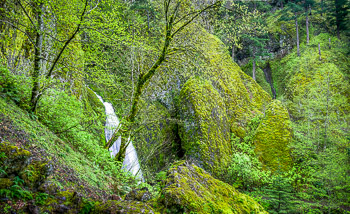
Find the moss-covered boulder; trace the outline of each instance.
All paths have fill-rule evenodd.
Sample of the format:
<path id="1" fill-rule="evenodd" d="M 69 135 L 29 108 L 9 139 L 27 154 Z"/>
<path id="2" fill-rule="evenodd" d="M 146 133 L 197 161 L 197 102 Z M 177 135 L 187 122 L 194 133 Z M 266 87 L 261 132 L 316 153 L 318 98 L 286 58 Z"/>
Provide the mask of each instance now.
<path id="1" fill-rule="evenodd" d="M 189 30 L 191 34 L 196 35 L 194 40 L 189 41 L 201 52 L 201 59 L 197 59 L 200 64 L 193 70 L 201 70 L 192 76 L 183 84 L 180 94 L 180 119 L 182 120 L 180 133 L 182 146 L 185 151 L 187 156 L 197 164 L 217 177 L 224 173 L 231 154 L 230 131 L 243 139 L 247 133 L 247 128 L 248 122 L 258 114 L 261 115 L 264 111 L 271 99 L 268 93 L 261 88 L 252 78 L 245 74 L 235 62 L 234 63 L 223 43 L 215 36 L 210 34 L 200 27 L 193 25 Z"/>
<path id="2" fill-rule="evenodd" d="M 231 152 L 230 145 L 230 130 L 229 121 L 226 113 L 224 100 L 211 84 L 209 81 L 201 80 L 197 78 L 193 78 L 186 83 L 181 91 L 180 99 L 182 100 L 182 120 L 186 121 L 181 129 L 182 146 L 189 158 L 198 165 L 217 175 L 223 172 L 223 169 L 227 166 Z"/>
<path id="3" fill-rule="evenodd" d="M 162 191 L 162 195 L 159 202 L 164 205 L 165 209 L 173 213 L 222 213 L 266 213 L 262 207 L 250 197 L 235 190 L 232 186 L 214 178 L 202 169 L 192 164 L 185 162 L 179 162 L 169 169 L 166 182 L 165 187 Z"/>
<path id="4" fill-rule="evenodd" d="M 45 161 L 33 161 L 33 162 L 26 166 L 20 173 L 20 175 L 24 181 L 26 185 L 32 188 L 40 186 L 51 173 L 52 175 L 53 170 L 53 166 L 49 163 Z"/>
<path id="5" fill-rule="evenodd" d="M 109 201 L 102 203 L 96 203 L 92 211 L 90 212 L 93 214 L 107 213 L 112 214 L 116 213 L 121 214 L 142 214 L 153 214 L 155 213 L 150 206 L 144 203 L 136 201 L 119 201 L 109 200 Z"/>
<path id="6" fill-rule="evenodd" d="M 0 164 L 2 169 L 0 172 L 0 177 L 5 177 L 6 175 L 17 174 L 28 164 L 28 160 L 31 155 L 32 154 L 28 151 L 18 147 L 10 144 L 11 143 L 3 142 L 5 143 L 0 143 Z"/>
<path id="7" fill-rule="evenodd" d="M 292 132 L 291 123 L 287 109 L 283 106 L 281 102 L 275 99 L 267 108 L 265 112 L 265 116 L 260 123 L 254 137 L 255 151 L 256 155 L 258 155 L 259 159 L 263 164 L 265 168 L 273 171 L 278 170 L 288 170 L 292 163 L 292 160 L 290 154 L 289 144 L 292 139 Z"/>

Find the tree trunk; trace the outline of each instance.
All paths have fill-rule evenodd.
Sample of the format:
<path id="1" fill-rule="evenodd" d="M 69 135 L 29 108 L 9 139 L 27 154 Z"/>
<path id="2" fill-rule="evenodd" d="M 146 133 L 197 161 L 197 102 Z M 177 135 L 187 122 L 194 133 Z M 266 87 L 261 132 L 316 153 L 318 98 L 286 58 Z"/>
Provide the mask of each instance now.
<path id="1" fill-rule="evenodd" d="M 308 10 L 306 10 L 306 27 L 307 41 L 307 45 L 309 45 L 309 21 L 308 14 Z"/>
<path id="2" fill-rule="evenodd" d="M 254 56 L 253 63 L 252 76 L 255 81 L 256 81 L 256 63 L 255 58 Z"/>
<path id="3" fill-rule="evenodd" d="M 32 76 L 33 85 L 31 99 L 31 111 L 34 112 L 36 108 L 39 96 L 40 90 L 40 84 L 39 79 L 41 71 L 42 59 L 43 34 L 44 27 L 43 14 L 43 3 L 40 3 L 36 9 L 33 10 L 37 12 L 36 17 L 38 22 L 36 35 L 36 39 L 34 52 L 35 50 L 34 57 L 34 70 Z"/>
<path id="4" fill-rule="evenodd" d="M 150 35 L 150 17 L 149 10 L 147 10 L 147 23 L 148 31 L 148 35 Z"/>
<path id="5" fill-rule="evenodd" d="M 232 55 L 231 55 L 233 63 L 235 61 L 234 56 L 235 58 L 235 53 L 234 48 L 235 50 L 235 46 L 233 43 L 232 48 Z"/>
<path id="6" fill-rule="evenodd" d="M 334 0 L 335 5 L 335 9 L 336 23 L 337 38 L 340 40 L 340 28 L 341 20 L 340 15 L 341 11 L 342 7 L 341 9 L 341 3 L 340 5 L 339 0 Z"/>
<path id="7" fill-rule="evenodd" d="M 296 33 L 296 38 L 297 42 L 296 40 L 297 44 L 297 56 L 300 57 L 300 53 L 299 38 L 298 23 L 296 13 L 295 15 L 295 19 Z"/>
<path id="8" fill-rule="evenodd" d="M 318 43 L 318 47 L 319 55 L 319 60 L 321 61 L 322 60 L 321 56 L 321 52 L 320 43 Z"/>

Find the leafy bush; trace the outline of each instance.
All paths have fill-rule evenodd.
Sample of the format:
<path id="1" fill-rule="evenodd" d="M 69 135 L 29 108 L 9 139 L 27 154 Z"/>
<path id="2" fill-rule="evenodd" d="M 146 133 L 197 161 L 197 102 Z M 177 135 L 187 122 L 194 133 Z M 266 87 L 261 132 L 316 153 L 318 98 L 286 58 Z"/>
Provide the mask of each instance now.
<path id="1" fill-rule="evenodd" d="M 267 183 L 269 179 L 270 171 L 263 171 L 262 166 L 256 155 L 254 151 L 253 138 L 255 134 L 257 128 L 260 122 L 260 117 L 255 117 L 248 123 L 248 131 L 246 136 L 243 140 L 233 134 L 231 136 L 231 143 L 234 150 L 228 170 L 229 182 L 234 184 L 237 188 L 250 189 L 254 187 L 258 187 L 263 185 Z"/>
<path id="2" fill-rule="evenodd" d="M 30 82 L 26 81 L 24 77 L 13 75 L 8 69 L 1 65 L 0 66 L 0 96 L 6 98 L 13 100 L 16 104 L 25 109 L 28 107 L 29 95 L 28 97 L 30 88 L 29 86 Z"/>

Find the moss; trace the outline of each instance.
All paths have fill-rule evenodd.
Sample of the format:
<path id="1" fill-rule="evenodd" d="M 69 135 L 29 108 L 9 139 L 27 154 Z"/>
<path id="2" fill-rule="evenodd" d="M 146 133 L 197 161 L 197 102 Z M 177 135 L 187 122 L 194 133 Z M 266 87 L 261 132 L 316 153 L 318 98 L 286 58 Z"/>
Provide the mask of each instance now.
<path id="1" fill-rule="evenodd" d="M 9 175 L 14 173 L 18 173 L 25 167 L 27 163 L 27 159 L 31 156 L 31 153 L 28 151 L 13 145 L 7 142 L 3 142 L 5 143 L 0 143 L 0 153 L 4 153 L 3 154 L 0 158 L 0 162 L 2 166 L 5 166 L 4 171 Z M 0 174 L 0 176 L 4 176 L 6 174 Z"/>
<path id="2" fill-rule="evenodd" d="M 209 171 L 217 175 L 223 173 L 223 169 L 227 166 L 231 152 L 230 145 L 230 130 L 228 118 L 225 109 L 225 104 L 219 93 L 214 88 L 209 81 L 202 81 L 197 78 L 193 78 L 185 84 L 181 92 L 180 98 L 182 101 L 182 119 L 187 121 L 181 129 L 181 133 L 182 145 L 186 152 L 186 155 Z"/>
<path id="3" fill-rule="evenodd" d="M 132 201 L 114 201 L 110 200 L 104 203 L 96 203 L 94 208 L 93 208 L 91 212 L 92 214 L 97 213 L 95 214 L 104 213 L 126 213 L 130 214 L 135 213 L 133 214 L 148 213 L 155 213 L 150 206 L 145 203 Z"/>
<path id="4" fill-rule="evenodd" d="M 153 175 L 165 168 L 169 167 L 168 165 L 175 159 L 176 153 L 176 149 L 177 145 L 168 139 L 172 139 L 174 135 L 172 128 L 174 125 L 174 121 L 167 119 L 172 117 L 169 112 L 164 103 L 162 103 L 157 101 L 150 103 L 140 100 L 140 105 L 144 107 L 139 110 L 136 121 L 140 121 L 138 125 L 143 128 L 138 130 L 134 140 L 134 145 L 137 151 L 138 157 L 149 157 L 141 163 L 141 167 L 146 174 L 144 174 L 144 177 L 148 178 Z"/>
<path id="5" fill-rule="evenodd" d="M 108 151 L 103 151 L 104 153 L 99 153 L 100 150 L 96 151 L 95 155 L 91 156 L 87 156 L 82 152 L 72 149 L 71 142 L 61 140 L 46 127 L 37 121 L 30 118 L 26 112 L 19 108 L 12 102 L 6 102 L 4 99 L 0 98 L 0 117 L 10 121 L 13 125 L 12 130 L 8 130 L 9 133 L 14 132 L 18 132 L 20 131 L 25 133 L 27 138 L 26 142 L 33 146 L 47 151 L 49 157 L 55 157 L 59 165 L 65 164 L 64 165 L 73 169 L 78 177 L 78 178 L 83 180 L 88 185 L 95 187 L 99 187 L 101 190 L 109 192 L 111 191 L 110 184 L 112 179 L 111 175 L 105 172 L 101 167 L 96 164 L 88 164 L 92 161 L 87 158 L 96 157 L 100 157 L 107 162 L 110 161 L 110 156 Z M 19 172 L 22 168 L 26 166 L 26 160 L 30 157 L 30 152 L 16 149 L 15 154 L 19 153 L 25 155 L 15 155 L 23 158 L 19 160 L 13 160 L 12 163 L 22 163 L 17 165 L 10 164 L 10 159 L 6 159 L 4 165 L 9 168 L 4 171 L 14 168 L 16 166 L 20 166 L 13 171 Z M 4 148 L 3 144 L 0 144 L 0 149 Z M 111 165 L 113 163 L 106 163 Z"/>
<path id="6" fill-rule="evenodd" d="M 262 207 L 250 197 L 235 190 L 232 186 L 214 178 L 202 169 L 192 164 L 188 164 L 187 162 L 180 162 L 169 169 L 165 186 L 166 186 L 162 191 L 162 195 L 159 200 L 159 203 L 163 204 L 165 209 L 167 209 L 173 212 L 183 212 L 206 213 L 266 213 Z"/>
<path id="7" fill-rule="evenodd" d="M 14 183 L 11 179 L 7 178 L 0 178 L 0 189 L 5 189 L 11 187 Z"/>
<path id="8" fill-rule="evenodd" d="M 291 123 L 287 109 L 283 106 L 281 102 L 275 99 L 266 109 L 265 116 L 261 121 L 254 137 L 255 152 L 259 159 L 263 164 L 265 168 L 274 171 L 278 169 L 287 171 L 292 165 L 292 160 L 290 154 L 290 150 L 288 146 L 292 139 L 292 132 Z"/>
<path id="9" fill-rule="evenodd" d="M 41 161 L 34 161 L 23 169 L 20 173 L 20 175 L 24 181 L 26 185 L 32 188 L 40 186 L 47 177 L 51 172 L 52 171 L 52 167 L 49 163 Z"/>
<path id="10" fill-rule="evenodd" d="M 264 72 L 261 68 L 261 65 L 262 67 L 263 63 L 257 63 L 256 70 L 256 83 L 258 83 L 265 92 L 269 94 L 270 97 L 272 97 L 272 93 L 270 85 L 266 80 Z M 250 77 L 252 77 L 252 63 L 250 60 L 250 62 L 243 66 L 242 67 L 242 71 Z M 241 76 L 242 80 L 243 79 L 245 78 Z M 260 87 L 256 87 L 259 88 L 260 90 Z"/>
<path id="11" fill-rule="evenodd" d="M 200 50 L 204 59 L 201 63 L 202 71 L 194 77 L 189 78 L 182 88 L 180 93 L 181 111 L 181 118 L 184 122 L 181 129 L 181 137 L 186 151 L 186 155 L 196 162 L 196 163 L 217 176 L 224 173 L 231 154 L 230 141 L 230 131 L 236 135 L 243 138 L 247 132 L 246 128 L 249 121 L 257 114 L 261 115 L 271 100 L 269 94 L 262 89 L 251 77 L 247 76 L 231 58 L 224 45 L 218 38 L 208 33 L 204 29 L 195 26 L 186 32 L 196 35 L 196 40 L 191 42 Z"/>

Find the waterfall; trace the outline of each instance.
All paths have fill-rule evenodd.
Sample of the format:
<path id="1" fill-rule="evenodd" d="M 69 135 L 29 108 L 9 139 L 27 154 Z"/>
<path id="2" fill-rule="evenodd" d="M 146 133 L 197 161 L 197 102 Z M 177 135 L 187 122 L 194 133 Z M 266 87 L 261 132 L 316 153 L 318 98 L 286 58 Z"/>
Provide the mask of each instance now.
<path id="1" fill-rule="evenodd" d="M 137 153 L 133 144 L 131 140 L 128 146 L 127 145 L 125 157 L 123 163 L 123 169 L 130 172 L 135 176 L 142 181 L 144 181 L 144 179 L 140 167 L 138 159 Z M 113 107 L 111 103 L 105 102 L 103 101 L 102 97 L 95 93 L 98 98 L 103 104 L 105 106 L 105 110 L 107 117 L 106 121 L 105 136 L 106 141 L 108 142 L 118 127 L 120 122 L 114 111 Z M 121 142 L 121 136 L 118 137 L 118 138 L 109 149 L 112 159 L 118 153 L 120 148 Z"/>

